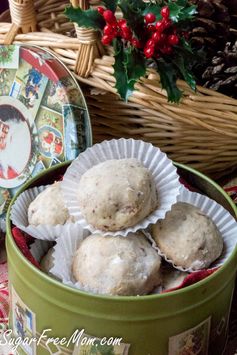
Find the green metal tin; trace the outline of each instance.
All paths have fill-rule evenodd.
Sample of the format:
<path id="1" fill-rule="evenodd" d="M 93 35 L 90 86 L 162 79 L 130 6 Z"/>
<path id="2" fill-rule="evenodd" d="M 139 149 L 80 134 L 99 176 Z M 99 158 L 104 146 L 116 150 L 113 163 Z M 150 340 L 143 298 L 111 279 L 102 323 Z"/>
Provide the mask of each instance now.
<path id="1" fill-rule="evenodd" d="M 31 354 L 44 355 L 48 354 L 109 355 L 165 355 L 206 354 L 221 355 L 224 350 L 227 336 L 229 315 L 234 286 L 237 267 L 237 247 L 233 252 L 231 256 L 221 268 L 209 277 L 191 286 L 171 293 L 136 297 L 114 297 L 93 295 L 68 287 L 45 275 L 29 263 L 19 251 L 11 235 L 10 206 L 7 218 L 7 247 L 12 308 L 10 318 L 10 328 L 14 330 L 15 337 L 19 336 L 20 332 L 19 323 L 19 311 L 24 319 L 22 323 L 26 335 L 40 337 L 45 329 L 50 329 L 40 343 L 36 346 L 26 347 L 18 347 L 18 354 Z M 223 204 L 233 215 L 237 215 L 236 207 L 222 189 L 215 183 L 205 176 L 190 168 L 177 164 L 178 169 L 182 176 L 216 201 Z M 46 343 L 49 337 L 69 340 L 73 333 L 82 331 L 85 344 L 87 339 L 85 335 L 101 338 L 122 338 L 122 345 L 109 344 L 100 351 L 100 345 L 82 345 L 78 347 L 71 343 L 67 346 L 58 344 Z M 52 182 L 55 176 L 64 172 L 67 164 L 63 164 L 59 167 L 54 167 L 29 181 L 19 192 L 35 185 Z M 116 339 L 110 339 L 109 343 L 118 341 Z M 18 195 L 12 200 L 13 204 Z"/>

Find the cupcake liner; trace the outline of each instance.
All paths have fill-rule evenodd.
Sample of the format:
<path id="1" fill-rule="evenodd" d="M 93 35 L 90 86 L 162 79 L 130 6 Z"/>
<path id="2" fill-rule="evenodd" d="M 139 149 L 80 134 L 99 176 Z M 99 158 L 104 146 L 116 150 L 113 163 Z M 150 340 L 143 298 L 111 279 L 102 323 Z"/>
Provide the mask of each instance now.
<path id="1" fill-rule="evenodd" d="M 80 282 L 76 281 L 73 275 L 72 270 L 72 266 L 73 258 L 82 241 L 91 234 L 88 230 L 81 228 L 81 234 L 66 233 L 62 238 L 57 239 L 56 244 L 54 247 L 54 251 L 53 255 L 54 259 L 54 266 L 50 269 L 50 273 L 54 276 L 58 278 L 63 284 L 76 288 L 85 292 L 89 292 L 90 293 L 95 294 L 95 291 L 89 288 L 90 287 L 83 286 Z M 149 294 L 153 294 L 161 292 L 161 288 L 157 287 Z M 142 232 L 146 238 L 146 234 L 142 231 Z M 93 258 L 93 255 L 90 256 Z"/>
<path id="2" fill-rule="evenodd" d="M 126 236 L 139 230 L 145 229 L 151 224 L 155 224 L 159 219 L 163 219 L 167 211 L 169 211 L 174 203 L 176 203 L 181 185 L 177 174 L 177 170 L 170 159 L 167 158 L 166 154 L 162 152 L 151 144 L 138 140 L 120 138 L 122 139 L 106 141 L 95 145 L 79 155 L 72 163 L 65 173 L 62 183 L 62 190 L 67 208 L 69 209 L 69 212 L 81 226 L 88 229 L 93 233 L 99 233 L 104 235 L 121 236 Z M 114 159 L 123 159 L 126 158 L 135 158 L 139 161 L 152 173 L 158 194 L 158 205 L 157 209 L 139 223 L 131 227 L 115 232 L 108 232 L 100 231 L 87 223 L 80 210 L 76 196 L 76 193 L 81 176 L 90 168 L 104 161 Z"/>
<path id="3" fill-rule="evenodd" d="M 31 244 L 30 249 L 30 251 L 35 260 L 39 263 L 41 262 L 41 260 L 43 257 L 53 245 L 53 243 L 51 242 L 46 241 L 42 240 L 36 240 Z"/>
<path id="4" fill-rule="evenodd" d="M 219 258 L 210 265 L 208 269 L 211 269 L 219 267 L 227 260 L 232 253 L 237 244 L 237 223 L 234 217 L 222 206 L 215 201 L 206 196 L 199 193 L 190 191 L 183 186 L 178 197 L 178 202 L 185 202 L 198 208 L 203 212 L 209 217 L 210 217 L 216 226 L 220 233 L 223 239 L 224 244 L 222 253 Z M 181 271 L 188 272 L 195 272 L 199 270 L 191 268 L 184 268 L 176 264 L 163 253 L 157 245 L 154 240 L 148 232 L 146 232 L 146 236 L 151 242 L 153 247 L 157 250 L 159 255 L 164 258 L 167 262 L 173 265 L 173 267 Z"/>
<path id="5" fill-rule="evenodd" d="M 31 202 L 36 198 L 38 194 L 45 190 L 49 185 L 44 186 L 36 187 L 27 190 L 20 194 L 16 201 L 13 205 L 11 211 L 11 219 L 13 224 L 23 231 L 35 238 L 38 239 L 50 241 L 54 241 L 65 233 L 65 231 L 73 229 L 78 230 L 78 225 L 74 223 L 67 223 L 63 225 L 44 225 L 42 224 L 37 226 L 29 225 L 28 220 L 28 209 Z"/>
<path id="6" fill-rule="evenodd" d="M 86 291 L 78 281 L 77 283 L 72 274 L 72 263 L 73 257 L 80 244 L 89 234 L 91 233 L 87 230 L 80 227 L 76 230 L 67 231 L 61 238 L 57 239 L 56 244 L 54 247 L 54 251 L 53 255 L 54 259 L 54 266 L 50 269 L 50 273 L 59 279 L 64 284 L 76 288 Z"/>

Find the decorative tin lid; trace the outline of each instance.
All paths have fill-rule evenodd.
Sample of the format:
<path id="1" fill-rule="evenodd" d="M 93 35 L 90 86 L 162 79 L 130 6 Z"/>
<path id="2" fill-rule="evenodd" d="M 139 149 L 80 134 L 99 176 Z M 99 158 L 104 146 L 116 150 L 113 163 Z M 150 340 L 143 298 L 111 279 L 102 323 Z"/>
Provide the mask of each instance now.
<path id="1" fill-rule="evenodd" d="M 0 226 L 4 227 L 4 217 L 11 198 L 26 180 L 49 167 L 74 158 L 87 147 L 92 144 L 92 136 L 90 122 L 86 103 L 78 84 L 70 73 L 62 63 L 48 51 L 35 47 L 10 45 L 12 46 L 0 46 Z"/>

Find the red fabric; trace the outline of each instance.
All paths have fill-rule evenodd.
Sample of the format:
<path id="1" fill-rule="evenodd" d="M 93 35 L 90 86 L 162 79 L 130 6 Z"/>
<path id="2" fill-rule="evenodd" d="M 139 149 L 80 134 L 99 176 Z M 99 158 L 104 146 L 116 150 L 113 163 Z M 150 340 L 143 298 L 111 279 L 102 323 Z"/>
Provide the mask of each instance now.
<path id="1" fill-rule="evenodd" d="M 227 192 L 233 192 L 231 191 L 237 192 L 237 186 L 233 186 L 229 187 L 226 187 L 223 189 Z"/>
<path id="2" fill-rule="evenodd" d="M 12 230 L 12 234 L 15 241 L 19 249 L 20 249 L 22 253 L 32 264 L 38 268 L 40 268 L 40 267 L 39 263 L 35 260 L 30 251 L 27 243 L 29 239 L 33 239 L 29 236 L 26 236 L 21 230 L 16 227 L 15 226 Z"/>
<path id="3" fill-rule="evenodd" d="M 224 187 L 224 189 L 227 193 L 237 205 L 237 186 L 235 185 L 228 187 Z"/>

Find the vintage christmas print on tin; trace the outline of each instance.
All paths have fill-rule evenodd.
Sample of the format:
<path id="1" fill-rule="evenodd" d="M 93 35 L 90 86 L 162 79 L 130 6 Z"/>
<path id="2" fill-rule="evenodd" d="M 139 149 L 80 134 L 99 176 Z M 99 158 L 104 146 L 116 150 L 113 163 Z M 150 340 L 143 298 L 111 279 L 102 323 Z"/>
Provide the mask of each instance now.
<path id="1" fill-rule="evenodd" d="M 87 109 L 84 98 L 76 82 L 64 65 L 48 52 L 37 47 L 19 46 L 0 46 L 0 193 L 0 219 L 4 216 L 11 197 L 16 193 L 19 188 L 27 179 L 52 166 L 77 157 L 77 155 L 91 144 L 91 129 Z"/>

